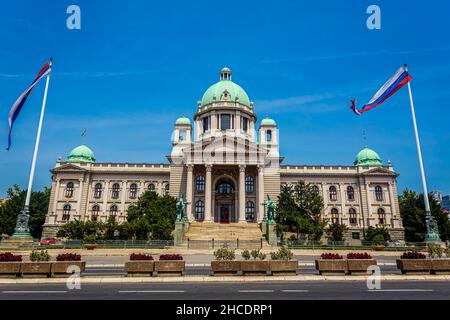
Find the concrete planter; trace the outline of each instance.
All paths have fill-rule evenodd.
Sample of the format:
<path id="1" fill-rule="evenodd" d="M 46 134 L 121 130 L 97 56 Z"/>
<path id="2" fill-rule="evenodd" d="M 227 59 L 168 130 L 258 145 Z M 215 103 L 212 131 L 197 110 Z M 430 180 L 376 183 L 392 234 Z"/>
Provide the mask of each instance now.
<path id="1" fill-rule="evenodd" d="M 0 262 L 0 278 L 16 278 L 20 271 L 21 262 Z"/>
<path id="2" fill-rule="evenodd" d="M 385 246 L 383 245 L 374 245 L 376 246 L 372 246 L 372 249 L 375 251 L 383 251 L 385 250 Z"/>
<path id="3" fill-rule="evenodd" d="M 320 275 L 345 275 L 348 269 L 347 262 L 347 260 L 343 259 L 318 259 L 320 260 L 315 260 L 316 269 L 318 270 Z"/>
<path id="4" fill-rule="evenodd" d="M 347 259 L 347 265 L 348 273 L 353 275 L 357 274 L 361 275 L 362 274 L 367 274 L 367 270 L 370 266 L 377 265 L 377 261 L 374 259 Z"/>
<path id="5" fill-rule="evenodd" d="M 237 275 L 237 274 L 241 269 L 241 261 L 229 260 L 213 260 L 215 261 L 211 261 L 211 266 L 213 273 L 213 275 Z"/>
<path id="6" fill-rule="evenodd" d="M 134 261 L 129 261 L 125 262 L 125 266 L 124 269 L 127 274 L 128 277 L 150 276 L 153 274 L 155 267 L 155 261 L 151 260 L 132 260 Z"/>
<path id="7" fill-rule="evenodd" d="M 51 275 L 51 267 L 52 263 L 50 262 L 22 262 L 21 265 L 20 274 L 21 272 L 22 277 L 50 277 Z"/>
<path id="8" fill-rule="evenodd" d="M 84 244 L 84 248 L 88 250 L 93 250 L 98 246 L 95 244 Z"/>
<path id="9" fill-rule="evenodd" d="M 398 259 L 396 260 L 397 266 L 397 268 L 401 270 L 402 274 L 430 274 L 432 266 L 431 259 Z"/>
<path id="10" fill-rule="evenodd" d="M 269 263 L 269 268 L 273 276 L 274 275 L 296 275 L 299 267 L 298 262 L 297 260 L 270 260 Z"/>
<path id="11" fill-rule="evenodd" d="M 432 274 L 440 275 L 444 274 L 446 275 L 450 274 L 450 259 L 432 259 L 431 264 L 431 270 Z"/>
<path id="12" fill-rule="evenodd" d="M 185 261 L 181 260 L 161 260 L 159 261 L 154 261 L 154 271 L 157 272 L 157 275 L 165 275 L 182 276 L 184 271 L 185 271 Z"/>
<path id="13" fill-rule="evenodd" d="M 269 261 L 261 260 L 245 260 L 241 261 L 241 270 L 244 275 L 266 275 L 269 270 L 270 272 L 270 266 Z"/>
<path id="14" fill-rule="evenodd" d="M 72 266 L 78 267 L 81 273 L 85 271 L 86 262 L 84 261 L 56 261 L 51 263 L 51 273 L 53 277 L 68 277 L 72 274 L 73 274 L 75 270 L 74 271 Z M 70 272 L 68 273 L 69 268 L 70 268 Z"/>

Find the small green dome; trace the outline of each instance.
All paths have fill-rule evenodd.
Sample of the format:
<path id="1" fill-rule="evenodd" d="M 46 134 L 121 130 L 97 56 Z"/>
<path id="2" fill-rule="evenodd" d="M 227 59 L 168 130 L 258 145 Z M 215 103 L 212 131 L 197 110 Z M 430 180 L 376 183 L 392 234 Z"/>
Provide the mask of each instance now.
<path id="1" fill-rule="evenodd" d="M 268 117 L 267 116 L 264 120 L 263 118 L 260 125 L 263 126 L 276 126 L 276 122 L 272 119 L 271 119 Z"/>
<path id="2" fill-rule="evenodd" d="M 378 154 L 374 151 L 370 149 L 366 147 L 360 151 L 357 155 L 355 159 L 354 164 L 356 166 L 382 166 L 382 161 Z"/>
<path id="3" fill-rule="evenodd" d="M 185 116 L 181 117 L 176 120 L 176 125 L 191 125 L 191 122 L 189 118 Z"/>
<path id="4" fill-rule="evenodd" d="M 233 101 L 238 101 L 239 103 L 251 108 L 250 100 L 247 94 L 243 88 L 231 80 L 231 75 L 232 73 L 230 69 L 225 67 L 220 72 L 220 81 L 209 87 L 205 92 L 202 98 L 201 103 L 201 107 L 216 101 L 220 101 L 225 90 L 229 95 L 226 100 Z"/>
<path id="5" fill-rule="evenodd" d="M 84 144 L 73 149 L 70 153 L 67 158 L 67 162 L 91 162 L 91 163 L 96 161 L 93 151 L 88 147 Z"/>

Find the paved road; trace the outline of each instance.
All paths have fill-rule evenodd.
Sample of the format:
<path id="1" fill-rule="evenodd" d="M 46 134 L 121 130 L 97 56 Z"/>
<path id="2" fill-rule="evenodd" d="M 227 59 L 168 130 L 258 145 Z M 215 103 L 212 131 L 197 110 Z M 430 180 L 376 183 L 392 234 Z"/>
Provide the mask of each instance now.
<path id="1" fill-rule="evenodd" d="M 304 300 L 326 300 L 357 299 L 364 300 L 393 299 L 398 300 L 419 299 L 446 300 L 450 299 L 450 286 L 448 281 L 400 281 L 396 282 L 388 281 L 381 282 L 381 290 L 368 290 L 365 281 L 348 281 L 344 282 L 327 281 L 323 282 L 298 282 L 294 283 L 282 282 L 262 283 L 264 282 L 248 283 L 236 282 L 228 283 L 124 283 L 95 285 L 82 284 L 80 290 L 68 290 L 65 284 L 0 285 L 0 300 L 43 299 L 49 300 L 54 299 L 121 299 L 170 300 L 186 299 L 203 300 L 248 300 L 252 299 L 259 300 L 287 299 Z"/>

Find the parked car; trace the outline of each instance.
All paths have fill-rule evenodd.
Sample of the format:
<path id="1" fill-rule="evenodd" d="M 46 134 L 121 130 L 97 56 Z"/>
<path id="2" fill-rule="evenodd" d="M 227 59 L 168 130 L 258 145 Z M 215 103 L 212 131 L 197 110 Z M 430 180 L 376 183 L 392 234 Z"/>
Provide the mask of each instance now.
<path id="1" fill-rule="evenodd" d="M 40 240 L 40 245 L 54 245 L 56 244 L 56 240 L 55 238 L 47 237 L 48 238 L 44 238 Z"/>

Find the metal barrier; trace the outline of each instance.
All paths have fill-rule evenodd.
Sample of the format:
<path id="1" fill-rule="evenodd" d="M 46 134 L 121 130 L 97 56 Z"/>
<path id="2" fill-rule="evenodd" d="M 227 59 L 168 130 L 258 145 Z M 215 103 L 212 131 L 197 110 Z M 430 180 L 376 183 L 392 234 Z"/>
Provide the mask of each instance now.
<path id="1" fill-rule="evenodd" d="M 257 240 L 242 240 L 238 239 L 232 240 L 220 240 L 216 239 L 206 240 L 190 240 L 189 237 L 186 241 L 187 248 L 192 249 L 215 249 L 219 248 L 242 249 L 262 249 L 264 240 L 263 239 Z"/>

